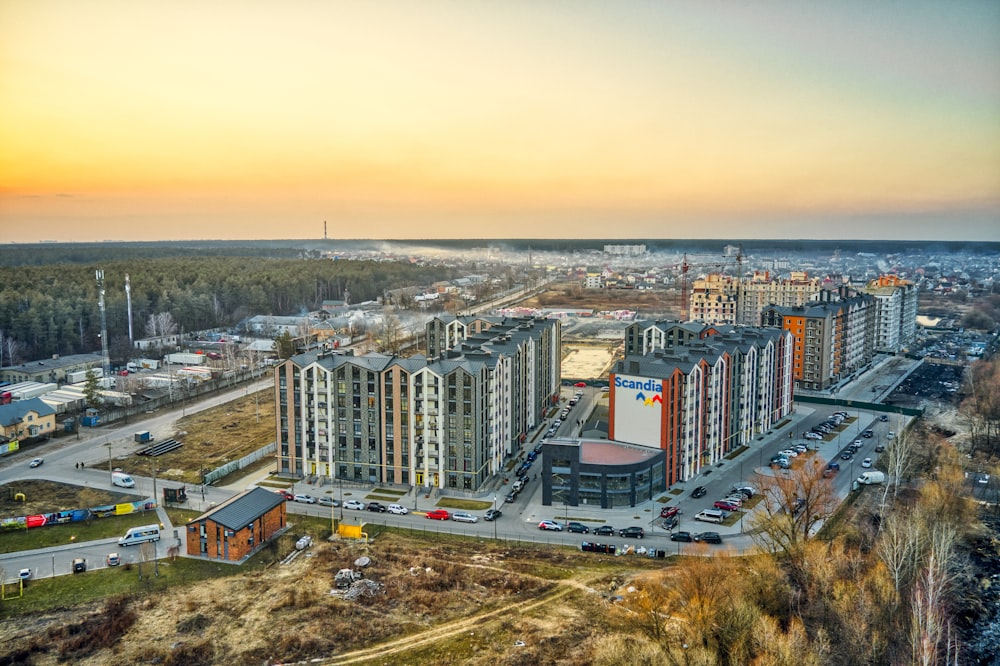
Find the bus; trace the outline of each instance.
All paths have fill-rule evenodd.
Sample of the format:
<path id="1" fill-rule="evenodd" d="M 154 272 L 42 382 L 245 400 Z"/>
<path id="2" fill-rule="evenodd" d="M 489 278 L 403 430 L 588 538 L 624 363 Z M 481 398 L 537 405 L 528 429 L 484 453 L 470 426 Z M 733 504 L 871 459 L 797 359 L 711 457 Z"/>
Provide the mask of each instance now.
<path id="1" fill-rule="evenodd" d="M 125 547 L 150 541 L 155 542 L 160 539 L 160 526 L 155 525 L 149 525 L 130 528 L 123 537 L 118 540 L 119 546 Z"/>

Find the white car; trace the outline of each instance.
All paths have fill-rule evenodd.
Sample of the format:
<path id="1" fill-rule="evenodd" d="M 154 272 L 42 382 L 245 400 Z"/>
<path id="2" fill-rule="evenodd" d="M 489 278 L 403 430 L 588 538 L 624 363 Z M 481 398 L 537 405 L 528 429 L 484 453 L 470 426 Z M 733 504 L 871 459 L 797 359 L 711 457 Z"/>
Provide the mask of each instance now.
<path id="1" fill-rule="evenodd" d="M 344 502 L 344 508 L 358 510 L 365 510 L 365 503 L 361 501 L 352 499 Z"/>
<path id="2" fill-rule="evenodd" d="M 786 449 L 779 452 L 780 455 L 783 455 L 789 458 L 796 457 L 799 455 L 797 451 L 790 449 Z"/>
<path id="3" fill-rule="evenodd" d="M 306 494 L 296 494 L 293 498 L 294 501 L 303 503 L 312 504 L 316 504 L 316 499 L 310 495 Z"/>
<path id="4" fill-rule="evenodd" d="M 478 517 L 470 513 L 461 511 L 457 511 L 452 513 L 451 518 L 453 521 L 462 522 L 474 523 L 478 522 Z"/>
<path id="5" fill-rule="evenodd" d="M 870 458 L 865 458 L 862 463 L 861 466 L 864 468 L 871 468 L 872 466 L 872 459 Z"/>
<path id="6" fill-rule="evenodd" d="M 34 468 L 41 466 L 44 462 L 42 458 L 35 458 L 29 463 L 29 467 Z"/>
<path id="7" fill-rule="evenodd" d="M 805 436 L 806 439 L 817 440 L 822 440 L 823 438 L 822 436 L 817 433 L 813 432 L 809 431 L 811 432 L 806 432 L 804 436 Z"/>
<path id="8" fill-rule="evenodd" d="M 540 530 L 563 531 L 562 525 L 556 521 L 552 520 L 541 520 L 538 526 Z"/>
<path id="9" fill-rule="evenodd" d="M 399 515 L 404 515 L 408 514 L 409 510 L 404 506 L 400 504 L 394 503 L 388 505 L 387 510 L 388 513 Z"/>

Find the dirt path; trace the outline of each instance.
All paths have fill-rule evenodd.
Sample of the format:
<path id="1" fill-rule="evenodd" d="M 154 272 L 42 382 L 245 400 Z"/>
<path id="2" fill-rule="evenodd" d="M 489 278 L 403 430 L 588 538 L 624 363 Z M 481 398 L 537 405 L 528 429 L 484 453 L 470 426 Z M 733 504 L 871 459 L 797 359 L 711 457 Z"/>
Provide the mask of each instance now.
<path id="1" fill-rule="evenodd" d="M 376 658 L 382 660 L 393 655 L 423 647 L 467 632 L 478 625 L 518 612 L 526 612 L 552 602 L 575 590 L 594 591 L 585 581 L 567 579 L 558 581 L 553 589 L 537 598 L 517 603 L 451 622 L 372 647 L 353 651 L 332 657 L 317 660 L 312 662 L 329 666 L 336 665 L 361 663 Z M 481 565 L 467 565 L 488 568 Z"/>

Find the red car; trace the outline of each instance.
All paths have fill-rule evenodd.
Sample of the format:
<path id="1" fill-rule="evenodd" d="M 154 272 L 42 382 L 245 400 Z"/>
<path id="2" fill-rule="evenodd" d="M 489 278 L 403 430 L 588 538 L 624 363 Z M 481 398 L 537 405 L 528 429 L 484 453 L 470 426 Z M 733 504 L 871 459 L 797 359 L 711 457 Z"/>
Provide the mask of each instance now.
<path id="1" fill-rule="evenodd" d="M 275 491 L 282 496 L 287 500 L 290 501 L 294 500 L 294 495 L 286 490 L 282 489 Z"/>
<path id="2" fill-rule="evenodd" d="M 574 384 L 574 387 L 580 388 L 584 388 L 588 385 L 584 382 L 578 382 Z"/>
<path id="3" fill-rule="evenodd" d="M 675 506 L 668 507 L 661 508 L 660 517 L 663 518 L 669 518 L 678 515 L 680 512 L 679 507 Z"/>
<path id="4" fill-rule="evenodd" d="M 721 500 L 714 503 L 715 508 L 730 512 L 739 510 L 740 507 L 734 503 L 723 500 Z"/>
<path id="5" fill-rule="evenodd" d="M 443 520 L 449 520 L 450 516 L 449 512 L 443 509 L 436 509 L 426 513 L 426 519 Z"/>

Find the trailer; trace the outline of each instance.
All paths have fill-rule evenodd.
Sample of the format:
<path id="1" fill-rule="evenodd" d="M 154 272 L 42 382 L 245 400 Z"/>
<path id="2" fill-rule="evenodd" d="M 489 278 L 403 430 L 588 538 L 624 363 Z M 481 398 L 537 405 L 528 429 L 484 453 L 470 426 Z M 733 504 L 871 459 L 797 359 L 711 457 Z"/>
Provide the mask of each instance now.
<path id="1" fill-rule="evenodd" d="M 205 363 L 206 359 L 206 355 L 195 353 L 183 353 L 179 352 L 165 355 L 164 361 L 169 364 L 192 365 L 201 365 Z"/>
<path id="2" fill-rule="evenodd" d="M 134 441 L 138 443 L 144 443 L 152 441 L 153 437 L 147 429 L 143 431 L 139 431 L 134 434 Z"/>

